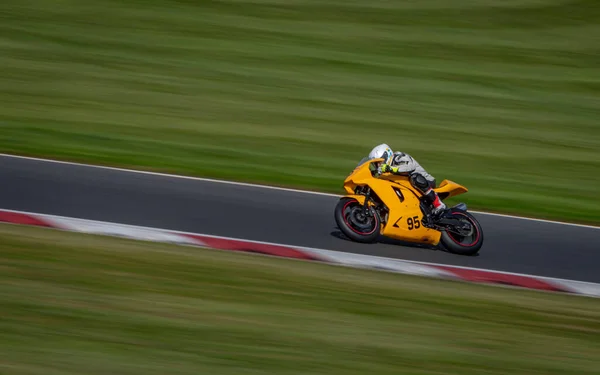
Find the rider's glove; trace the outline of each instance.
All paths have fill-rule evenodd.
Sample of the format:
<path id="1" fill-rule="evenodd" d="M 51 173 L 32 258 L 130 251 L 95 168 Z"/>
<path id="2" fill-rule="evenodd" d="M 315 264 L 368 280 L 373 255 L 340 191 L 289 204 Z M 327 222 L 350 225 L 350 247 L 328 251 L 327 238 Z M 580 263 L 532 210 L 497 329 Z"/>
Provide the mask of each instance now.
<path id="1" fill-rule="evenodd" d="M 381 164 L 378 169 L 379 174 L 386 173 L 386 172 L 390 172 L 392 169 L 392 167 L 388 164 Z"/>
<path id="2" fill-rule="evenodd" d="M 398 168 L 399 167 L 393 167 L 388 164 L 381 164 L 379 168 L 378 169 L 378 173 L 380 174 L 388 172 L 395 173 L 399 173 Z"/>

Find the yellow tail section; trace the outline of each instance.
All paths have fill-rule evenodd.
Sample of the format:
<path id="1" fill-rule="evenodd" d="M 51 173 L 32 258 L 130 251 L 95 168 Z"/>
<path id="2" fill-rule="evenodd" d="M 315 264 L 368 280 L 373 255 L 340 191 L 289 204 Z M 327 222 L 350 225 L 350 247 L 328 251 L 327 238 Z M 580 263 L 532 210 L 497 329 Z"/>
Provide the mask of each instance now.
<path id="1" fill-rule="evenodd" d="M 445 199 L 469 192 L 467 188 L 450 180 L 444 179 L 440 184 L 434 191 L 439 195 L 441 199 Z"/>

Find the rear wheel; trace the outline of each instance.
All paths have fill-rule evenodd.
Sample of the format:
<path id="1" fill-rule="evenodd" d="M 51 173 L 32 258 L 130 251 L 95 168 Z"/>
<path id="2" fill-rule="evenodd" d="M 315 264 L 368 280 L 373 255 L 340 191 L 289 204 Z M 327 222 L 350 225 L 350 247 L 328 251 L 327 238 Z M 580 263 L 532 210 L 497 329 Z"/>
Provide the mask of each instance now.
<path id="1" fill-rule="evenodd" d="M 442 232 L 441 238 L 441 242 L 446 249 L 453 253 L 463 255 L 474 255 L 479 251 L 483 244 L 484 238 L 481 226 L 474 216 L 467 212 L 453 212 L 452 217 L 460 221 L 460 225 L 454 228 L 450 228 Z"/>
<path id="2" fill-rule="evenodd" d="M 335 219 L 338 226 L 342 232 L 353 241 L 365 243 L 372 243 L 378 238 L 381 224 L 379 216 L 370 212 L 365 216 L 363 207 L 356 199 L 350 198 L 342 198 L 335 207 L 334 214 Z"/>

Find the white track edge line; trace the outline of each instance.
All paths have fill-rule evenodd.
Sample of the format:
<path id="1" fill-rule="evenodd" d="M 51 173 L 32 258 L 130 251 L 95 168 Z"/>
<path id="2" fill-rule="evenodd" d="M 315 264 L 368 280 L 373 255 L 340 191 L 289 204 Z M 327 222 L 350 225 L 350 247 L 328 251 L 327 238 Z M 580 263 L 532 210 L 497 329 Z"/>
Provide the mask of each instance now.
<path id="1" fill-rule="evenodd" d="M 339 198 L 342 195 L 315 191 L 289 188 L 251 183 L 190 176 L 157 172 L 107 166 L 50 159 L 0 153 L 0 157 L 4 157 L 29 160 L 51 163 L 68 165 L 107 170 L 146 175 L 199 181 L 232 185 L 290 192 Z M 560 225 L 571 226 L 592 229 L 600 229 L 600 226 L 582 224 L 558 221 L 528 217 L 473 210 L 469 211 L 475 213 L 484 215 L 531 221 Z"/>
<path id="2" fill-rule="evenodd" d="M 483 271 L 515 276 L 526 277 L 560 283 L 571 283 L 591 286 L 600 287 L 600 283 L 569 279 L 558 278 L 546 276 L 527 274 L 491 269 L 461 266 L 448 264 L 410 260 L 399 258 L 393 258 L 334 250 L 324 249 L 295 245 L 253 240 L 239 238 L 198 233 L 159 228 L 94 220 L 40 213 L 31 212 L 6 209 L 0 209 L 0 211 L 31 215 L 41 217 L 54 218 L 60 220 L 68 220 L 99 224 L 109 224 L 125 228 L 172 233 L 174 234 L 195 235 L 218 239 L 238 241 L 266 245 L 278 246 L 299 249 L 304 249 L 308 251 L 355 255 L 361 257 L 367 257 L 374 260 L 394 262 L 403 262 L 421 265 L 440 267 L 446 267 L 476 271 Z"/>

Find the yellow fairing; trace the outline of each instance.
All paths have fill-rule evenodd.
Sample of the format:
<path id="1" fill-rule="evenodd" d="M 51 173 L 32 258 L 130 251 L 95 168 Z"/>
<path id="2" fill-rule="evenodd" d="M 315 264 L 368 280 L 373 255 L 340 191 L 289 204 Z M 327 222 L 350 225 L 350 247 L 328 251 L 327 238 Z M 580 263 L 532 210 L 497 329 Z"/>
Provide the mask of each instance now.
<path id="1" fill-rule="evenodd" d="M 386 183 L 384 186 L 378 186 L 372 189 L 385 203 L 389 209 L 389 214 L 387 223 L 383 229 L 381 234 L 388 237 L 404 241 L 427 243 L 435 245 L 439 242 L 441 236 L 441 232 L 424 227 L 421 222 L 423 215 L 420 208 L 420 202 L 416 193 L 413 189 L 399 181 L 395 184 Z M 400 190 L 404 199 L 402 202 L 394 190 L 393 186 Z M 407 180 L 406 183 L 410 184 Z"/>
<path id="2" fill-rule="evenodd" d="M 389 209 L 389 215 L 386 225 L 382 227 L 381 235 L 403 241 L 425 243 L 435 245 L 440 241 L 441 232 L 424 227 L 421 222 L 423 216 L 420 209 L 419 192 L 413 189 L 407 177 L 388 174 L 384 174 L 378 178 L 373 177 L 370 170 L 371 164 L 384 159 L 374 159 L 360 165 L 344 180 L 344 187 L 349 196 L 358 199 L 355 190 L 357 186 L 364 185 L 369 186 L 374 193 L 380 198 Z M 453 192 L 457 191 L 456 183 L 454 187 L 447 182 L 444 187 Z M 364 196 L 360 196 L 359 202 L 364 203 Z M 400 197 L 395 189 L 401 193 Z"/>

